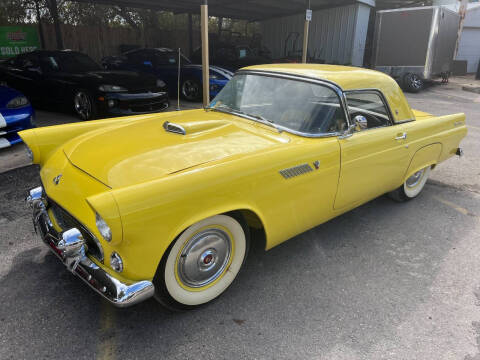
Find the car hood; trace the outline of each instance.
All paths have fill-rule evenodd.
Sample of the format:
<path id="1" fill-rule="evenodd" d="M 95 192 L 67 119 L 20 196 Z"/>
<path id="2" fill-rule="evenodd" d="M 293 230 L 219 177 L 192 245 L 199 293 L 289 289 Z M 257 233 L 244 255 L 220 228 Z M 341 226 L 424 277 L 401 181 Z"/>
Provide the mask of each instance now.
<path id="1" fill-rule="evenodd" d="M 149 74 L 138 73 L 133 71 L 97 70 L 99 71 L 91 71 L 83 73 L 62 73 L 63 77 L 82 82 L 86 82 L 90 85 L 116 85 L 121 86 L 129 90 L 136 90 L 156 87 L 156 77 Z"/>
<path id="2" fill-rule="evenodd" d="M 211 111 L 193 110 L 153 116 L 142 120 L 137 120 L 112 126 L 84 134 L 72 140 L 64 145 L 64 152 L 72 164 L 111 188 L 117 188 L 149 181 L 184 171 L 191 170 L 216 162 L 221 162 L 234 157 L 267 149 L 289 141 L 288 136 L 277 132 L 264 125 L 230 115 Z M 186 131 L 186 135 L 167 132 L 163 126 L 166 121 L 183 126 Z"/>

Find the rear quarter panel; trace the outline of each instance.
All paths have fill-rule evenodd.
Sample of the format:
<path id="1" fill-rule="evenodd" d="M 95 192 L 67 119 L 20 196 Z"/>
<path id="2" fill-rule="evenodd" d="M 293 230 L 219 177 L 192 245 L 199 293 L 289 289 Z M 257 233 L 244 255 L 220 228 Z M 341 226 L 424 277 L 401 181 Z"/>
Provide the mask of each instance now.
<path id="1" fill-rule="evenodd" d="M 417 116 L 417 120 L 404 124 L 407 135 L 407 142 L 411 155 L 412 161 L 404 180 L 421 168 L 426 166 L 440 163 L 455 155 L 461 141 L 467 135 L 467 128 L 465 122 L 465 114 L 462 113 L 436 117 L 426 113 L 415 111 L 415 115 Z M 428 150 L 418 151 L 426 147 L 435 144 L 435 148 L 430 146 Z"/>

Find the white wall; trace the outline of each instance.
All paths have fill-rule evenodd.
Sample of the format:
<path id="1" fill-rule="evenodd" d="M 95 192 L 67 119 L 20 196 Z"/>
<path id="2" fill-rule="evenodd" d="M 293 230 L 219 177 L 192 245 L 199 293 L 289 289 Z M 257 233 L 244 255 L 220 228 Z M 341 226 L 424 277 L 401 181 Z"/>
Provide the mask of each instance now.
<path id="1" fill-rule="evenodd" d="M 463 31 L 460 38 L 458 53 L 456 59 L 459 60 L 467 60 L 467 72 L 472 73 L 477 71 L 480 58 L 480 4 L 476 3 L 469 3 L 464 23 Z M 458 10 L 459 7 L 447 6 L 453 10 Z"/>

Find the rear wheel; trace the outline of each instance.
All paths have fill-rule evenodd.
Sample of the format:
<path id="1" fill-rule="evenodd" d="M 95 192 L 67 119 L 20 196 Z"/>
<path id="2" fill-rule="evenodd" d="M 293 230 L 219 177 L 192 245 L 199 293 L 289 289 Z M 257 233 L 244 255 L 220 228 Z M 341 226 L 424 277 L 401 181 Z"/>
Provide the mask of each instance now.
<path id="1" fill-rule="evenodd" d="M 200 83 L 200 82 L 195 79 L 186 79 L 181 85 L 181 93 L 184 98 L 189 101 L 197 101 L 201 99 L 202 95 L 202 87 Z"/>
<path id="2" fill-rule="evenodd" d="M 248 228 L 233 217 L 225 215 L 217 215 L 201 221 L 187 228 L 174 242 L 163 256 L 154 279 L 155 291 L 155 298 L 163 305 L 172 310 L 188 310 L 209 302 L 221 295 L 230 285 L 236 277 L 244 262 L 248 248 Z"/>
<path id="3" fill-rule="evenodd" d="M 403 79 L 403 83 L 405 90 L 409 92 L 416 93 L 420 91 L 424 88 L 424 81 L 419 75 L 412 73 L 408 73 L 404 75 Z"/>
<path id="4" fill-rule="evenodd" d="M 73 100 L 74 110 L 77 116 L 82 120 L 90 120 L 95 119 L 97 113 L 95 104 L 93 99 L 91 95 L 85 90 L 79 90 L 75 92 Z"/>
<path id="5" fill-rule="evenodd" d="M 429 166 L 416 172 L 407 179 L 402 186 L 393 191 L 388 194 L 394 201 L 402 202 L 410 200 L 418 196 L 423 189 L 429 176 L 430 170 L 430 166 Z"/>

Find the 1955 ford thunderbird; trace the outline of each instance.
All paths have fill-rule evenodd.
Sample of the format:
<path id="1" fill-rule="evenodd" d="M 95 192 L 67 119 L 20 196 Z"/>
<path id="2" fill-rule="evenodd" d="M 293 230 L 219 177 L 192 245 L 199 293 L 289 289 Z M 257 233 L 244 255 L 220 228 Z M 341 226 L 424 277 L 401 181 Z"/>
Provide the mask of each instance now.
<path id="1" fill-rule="evenodd" d="M 381 73 L 365 69 L 323 65 L 275 64 L 241 69 L 205 109 L 129 117 L 32 129 L 19 133 L 28 146 L 34 163 L 40 165 L 42 185 L 30 191 L 28 201 L 33 207 L 34 224 L 44 241 L 70 270 L 116 306 L 128 306 L 153 296 L 165 306 L 175 309 L 190 309 L 215 299 L 229 287 L 245 261 L 253 228 L 264 236 L 267 249 L 387 192 L 394 200 L 405 201 L 416 197 L 422 190 L 432 169 L 442 161 L 462 152 L 458 145 L 467 132 L 464 113 L 437 117 L 410 108 L 401 90 L 393 79 Z"/>

